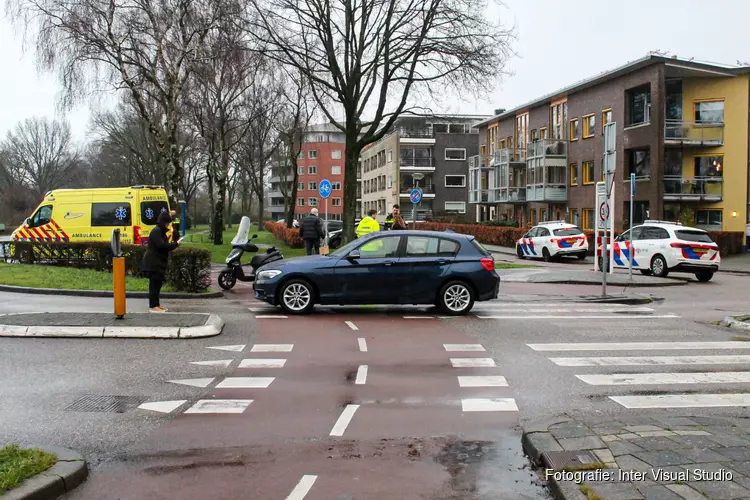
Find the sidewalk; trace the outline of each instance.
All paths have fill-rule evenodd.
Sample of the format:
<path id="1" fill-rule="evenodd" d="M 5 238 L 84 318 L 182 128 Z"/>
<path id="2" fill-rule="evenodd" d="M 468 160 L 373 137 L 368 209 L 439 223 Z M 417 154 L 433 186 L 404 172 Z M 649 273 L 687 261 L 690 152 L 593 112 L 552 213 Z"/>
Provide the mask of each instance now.
<path id="1" fill-rule="evenodd" d="M 575 500 L 600 499 L 637 500 L 741 499 L 750 498 L 750 418 L 688 417 L 665 417 L 656 418 L 642 417 L 629 417 L 616 420 L 612 417 L 586 420 L 560 419 L 526 425 L 522 437 L 524 449 L 534 462 L 543 467 L 541 474 L 556 499 Z"/>

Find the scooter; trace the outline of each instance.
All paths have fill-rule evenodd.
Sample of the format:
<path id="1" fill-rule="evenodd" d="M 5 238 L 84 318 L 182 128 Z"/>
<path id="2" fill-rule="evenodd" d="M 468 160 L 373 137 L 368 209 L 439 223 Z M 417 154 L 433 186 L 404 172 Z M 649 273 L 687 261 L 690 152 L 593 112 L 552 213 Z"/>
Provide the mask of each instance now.
<path id="1" fill-rule="evenodd" d="M 227 267 L 221 271 L 218 277 L 218 283 L 221 288 L 225 290 L 229 290 L 234 287 L 237 281 L 248 282 L 254 281 L 257 269 L 266 264 L 275 261 L 281 260 L 284 258 L 280 250 L 274 247 L 268 248 L 264 254 L 255 254 L 248 264 L 241 264 L 241 259 L 245 252 L 257 253 L 260 248 L 247 239 L 251 223 L 250 218 L 245 216 L 241 220 L 237 235 L 232 242 L 232 249 L 226 259 Z M 245 266 L 250 266 L 252 272 L 245 274 Z M 251 239 L 256 239 L 258 235 L 254 234 Z"/>

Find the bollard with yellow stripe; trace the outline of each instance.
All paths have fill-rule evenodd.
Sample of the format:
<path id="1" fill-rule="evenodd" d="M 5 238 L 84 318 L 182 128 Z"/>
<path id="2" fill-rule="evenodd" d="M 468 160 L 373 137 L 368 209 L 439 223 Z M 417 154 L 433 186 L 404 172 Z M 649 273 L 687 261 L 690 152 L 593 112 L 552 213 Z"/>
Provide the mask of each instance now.
<path id="1" fill-rule="evenodd" d="M 123 319 L 126 313 L 126 300 L 125 277 L 125 259 L 122 255 L 122 248 L 120 238 L 120 228 L 113 229 L 111 242 L 111 246 L 113 254 L 113 270 L 112 268 L 113 280 L 114 312 L 117 319 Z"/>

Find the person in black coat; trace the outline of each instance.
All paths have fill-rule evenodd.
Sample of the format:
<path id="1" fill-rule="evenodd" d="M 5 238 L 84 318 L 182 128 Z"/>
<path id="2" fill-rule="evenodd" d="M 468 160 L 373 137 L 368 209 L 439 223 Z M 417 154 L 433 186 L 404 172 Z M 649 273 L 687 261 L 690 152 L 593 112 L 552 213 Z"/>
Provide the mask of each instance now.
<path id="1" fill-rule="evenodd" d="M 319 254 L 320 246 L 320 240 L 326 236 L 323 227 L 323 223 L 318 214 L 317 208 L 313 208 L 310 215 L 306 216 L 302 221 L 300 225 L 300 236 L 305 243 L 306 251 L 307 255 L 315 254 Z"/>
<path id="2" fill-rule="evenodd" d="M 158 217 L 156 227 L 149 233 L 147 250 L 143 258 L 141 269 L 142 274 L 149 278 L 149 312 L 164 312 L 168 310 L 160 306 L 160 292 L 165 279 L 168 263 L 169 253 L 180 245 L 175 242 L 169 242 L 168 235 L 168 229 L 172 221 L 171 216 L 166 212 L 162 212 Z"/>

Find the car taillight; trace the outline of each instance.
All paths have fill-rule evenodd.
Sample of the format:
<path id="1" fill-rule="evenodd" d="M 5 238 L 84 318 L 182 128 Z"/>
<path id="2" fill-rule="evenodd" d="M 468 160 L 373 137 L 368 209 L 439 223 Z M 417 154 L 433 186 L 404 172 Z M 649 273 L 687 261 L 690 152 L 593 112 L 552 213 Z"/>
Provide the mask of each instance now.
<path id="1" fill-rule="evenodd" d="M 141 228 L 138 226 L 134 226 L 133 229 L 134 240 L 134 244 L 138 245 L 142 244 L 141 235 Z"/>
<path id="2" fill-rule="evenodd" d="M 484 268 L 488 271 L 493 271 L 495 268 L 495 264 L 494 259 L 488 258 L 484 258 L 480 259 L 480 262 Z"/>

